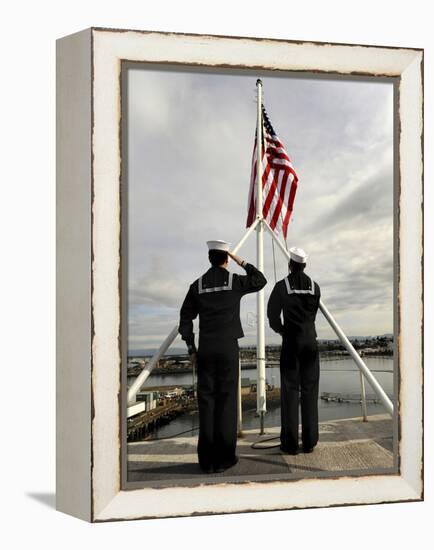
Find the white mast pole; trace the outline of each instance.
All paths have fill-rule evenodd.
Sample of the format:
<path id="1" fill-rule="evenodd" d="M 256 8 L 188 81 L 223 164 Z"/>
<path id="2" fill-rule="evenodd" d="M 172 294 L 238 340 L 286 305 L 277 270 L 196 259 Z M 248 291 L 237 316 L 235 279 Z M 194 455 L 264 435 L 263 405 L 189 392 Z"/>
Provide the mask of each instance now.
<path id="1" fill-rule="evenodd" d="M 256 83 L 257 87 L 257 146 L 256 185 L 257 194 L 256 199 L 256 214 L 259 221 L 256 229 L 257 233 L 257 269 L 263 273 L 264 267 L 263 240 L 264 227 L 262 221 L 263 204 L 262 181 L 262 82 L 259 78 Z M 265 385 L 266 381 L 265 366 L 265 340 L 264 317 L 264 291 L 263 289 L 257 293 L 257 411 L 260 417 L 260 434 L 264 434 L 264 418 L 266 411 L 266 389 Z"/>

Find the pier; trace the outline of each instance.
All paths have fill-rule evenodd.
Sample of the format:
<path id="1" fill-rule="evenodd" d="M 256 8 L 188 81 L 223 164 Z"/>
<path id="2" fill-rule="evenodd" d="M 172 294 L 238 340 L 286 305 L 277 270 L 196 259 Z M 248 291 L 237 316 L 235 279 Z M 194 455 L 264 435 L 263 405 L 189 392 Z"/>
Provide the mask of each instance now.
<path id="1" fill-rule="evenodd" d="M 180 397 L 169 401 L 165 401 L 150 411 L 142 412 L 128 418 L 127 429 L 127 435 L 128 441 L 134 441 L 140 439 L 144 439 L 149 436 L 158 428 L 169 423 L 178 416 L 191 412 L 197 411 L 197 399 L 192 395 L 184 394 Z M 256 391 L 243 394 L 242 401 L 242 407 L 243 411 L 256 409 Z M 267 397 L 270 406 L 280 406 L 280 388 L 267 389 Z M 155 386 L 149 388 L 149 391 L 166 392 L 175 389 L 175 386 Z M 176 387 L 191 391 L 191 387 L 186 387 L 181 385 Z M 140 406 L 142 402 L 137 402 L 136 405 Z"/>
<path id="2" fill-rule="evenodd" d="M 197 409 L 196 399 L 191 399 L 177 400 L 160 405 L 149 411 L 138 414 L 128 419 L 127 430 L 128 441 L 131 441 L 144 438 L 151 434 L 154 430 L 163 425 L 167 424 L 172 420 L 178 416 Z"/>
<path id="3" fill-rule="evenodd" d="M 361 395 L 357 393 L 351 393 L 329 392 L 322 392 L 320 396 L 321 399 L 327 402 L 348 403 L 361 403 L 362 399 Z M 380 401 L 375 394 L 366 394 L 366 403 L 371 403 L 376 404 L 380 403 Z"/>

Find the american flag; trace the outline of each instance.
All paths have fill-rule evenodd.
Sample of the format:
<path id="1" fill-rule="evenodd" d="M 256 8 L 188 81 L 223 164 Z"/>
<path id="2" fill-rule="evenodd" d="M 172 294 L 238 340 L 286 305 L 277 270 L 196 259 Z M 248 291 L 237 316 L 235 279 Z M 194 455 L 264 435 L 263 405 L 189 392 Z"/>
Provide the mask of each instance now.
<path id="1" fill-rule="evenodd" d="M 277 136 L 272 126 L 263 104 L 262 107 L 263 130 L 262 135 L 262 178 L 263 200 L 263 217 L 277 235 L 281 230 L 286 242 L 287 230 L 293 208 L 298 179 L 288 155 L 283 144 Z M 248 206 L 247 228 L 256 220 L 256 176 L 257 166 L 256 162 L 257 152 L 257 138 L 255 138 L 252 163 L 252 167 Z"/>

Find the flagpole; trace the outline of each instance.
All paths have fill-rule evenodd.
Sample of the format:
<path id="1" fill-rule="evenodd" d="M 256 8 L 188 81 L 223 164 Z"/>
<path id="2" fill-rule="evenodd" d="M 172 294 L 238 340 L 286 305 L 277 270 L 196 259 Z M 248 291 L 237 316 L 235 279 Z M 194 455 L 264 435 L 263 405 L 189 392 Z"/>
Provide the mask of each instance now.
<path id="1" fill-rule="evenodd" d="M 264 272 L 263 233 L 264 235 L 263 218 L 262 168 L 262 81 L 257 78 L 257 156 L 256 175 L 257 173 L 256 188 L 257 192 L 256 199 L 256 214 L 259 221 L 256 229 L 257 235 L 257 267 L 259 271 Z M 266 380 L 265 367 L 265 340 L 264 317 L 264 290 L 262 289 L 257 294 L 257 412 L 260 417 L 260 434 L 264 434 L 264 418 L 266 411 L 266 389 L 265 384 Z"/>

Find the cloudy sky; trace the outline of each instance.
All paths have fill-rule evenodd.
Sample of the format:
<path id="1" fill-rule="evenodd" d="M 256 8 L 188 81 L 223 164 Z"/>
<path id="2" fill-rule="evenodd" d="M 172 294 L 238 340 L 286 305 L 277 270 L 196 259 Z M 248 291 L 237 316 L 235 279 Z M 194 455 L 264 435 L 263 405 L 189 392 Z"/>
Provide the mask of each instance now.
<path id="1" fill-rule="evenodd" d="M 224 238 L 235 245 L 245 232 L 251 159 L 256 121 L 256 73 L 211 73 L 133 68 L 128 71 L 128 238 L 129 350 L 157 347 L 178 321 L 180 307 L 190 283 L 208 269 L 206 240 Z M 309 255 L 308 272 L 320 285 L 324 302 L 349 336 L 393 333 L 393 84 L 378 82 L 297 78 L 270 74 L 262 75 L 265 105 L 276 132 L 285 145 L 299 178 L 293 216 L 288 231 L 288 246 L 301 246 Z M 242 299 L 241 317 L 246 337 L 239 344 L 246 345 L 255 343 L 255 298 L 253 294 Z M 275 282 L 273 255 L 270 236 L 265 235 L 266 302 Z M 243 258 L 255 264 L 255 234 L 238 253 Z M 281 280 L 287 274 L 287 262 L 276 248 L 276 278 Z M 334 337 L 331 329 L 319 312 L 317 322 L 318 338 Z M 277 343 L 279 338 L 266 327 L 267 343 Z M 232 262 L 229 269 L 241 273 L 245 272 Z M 173 346 L 183 346 L 178 338 Z"/>

